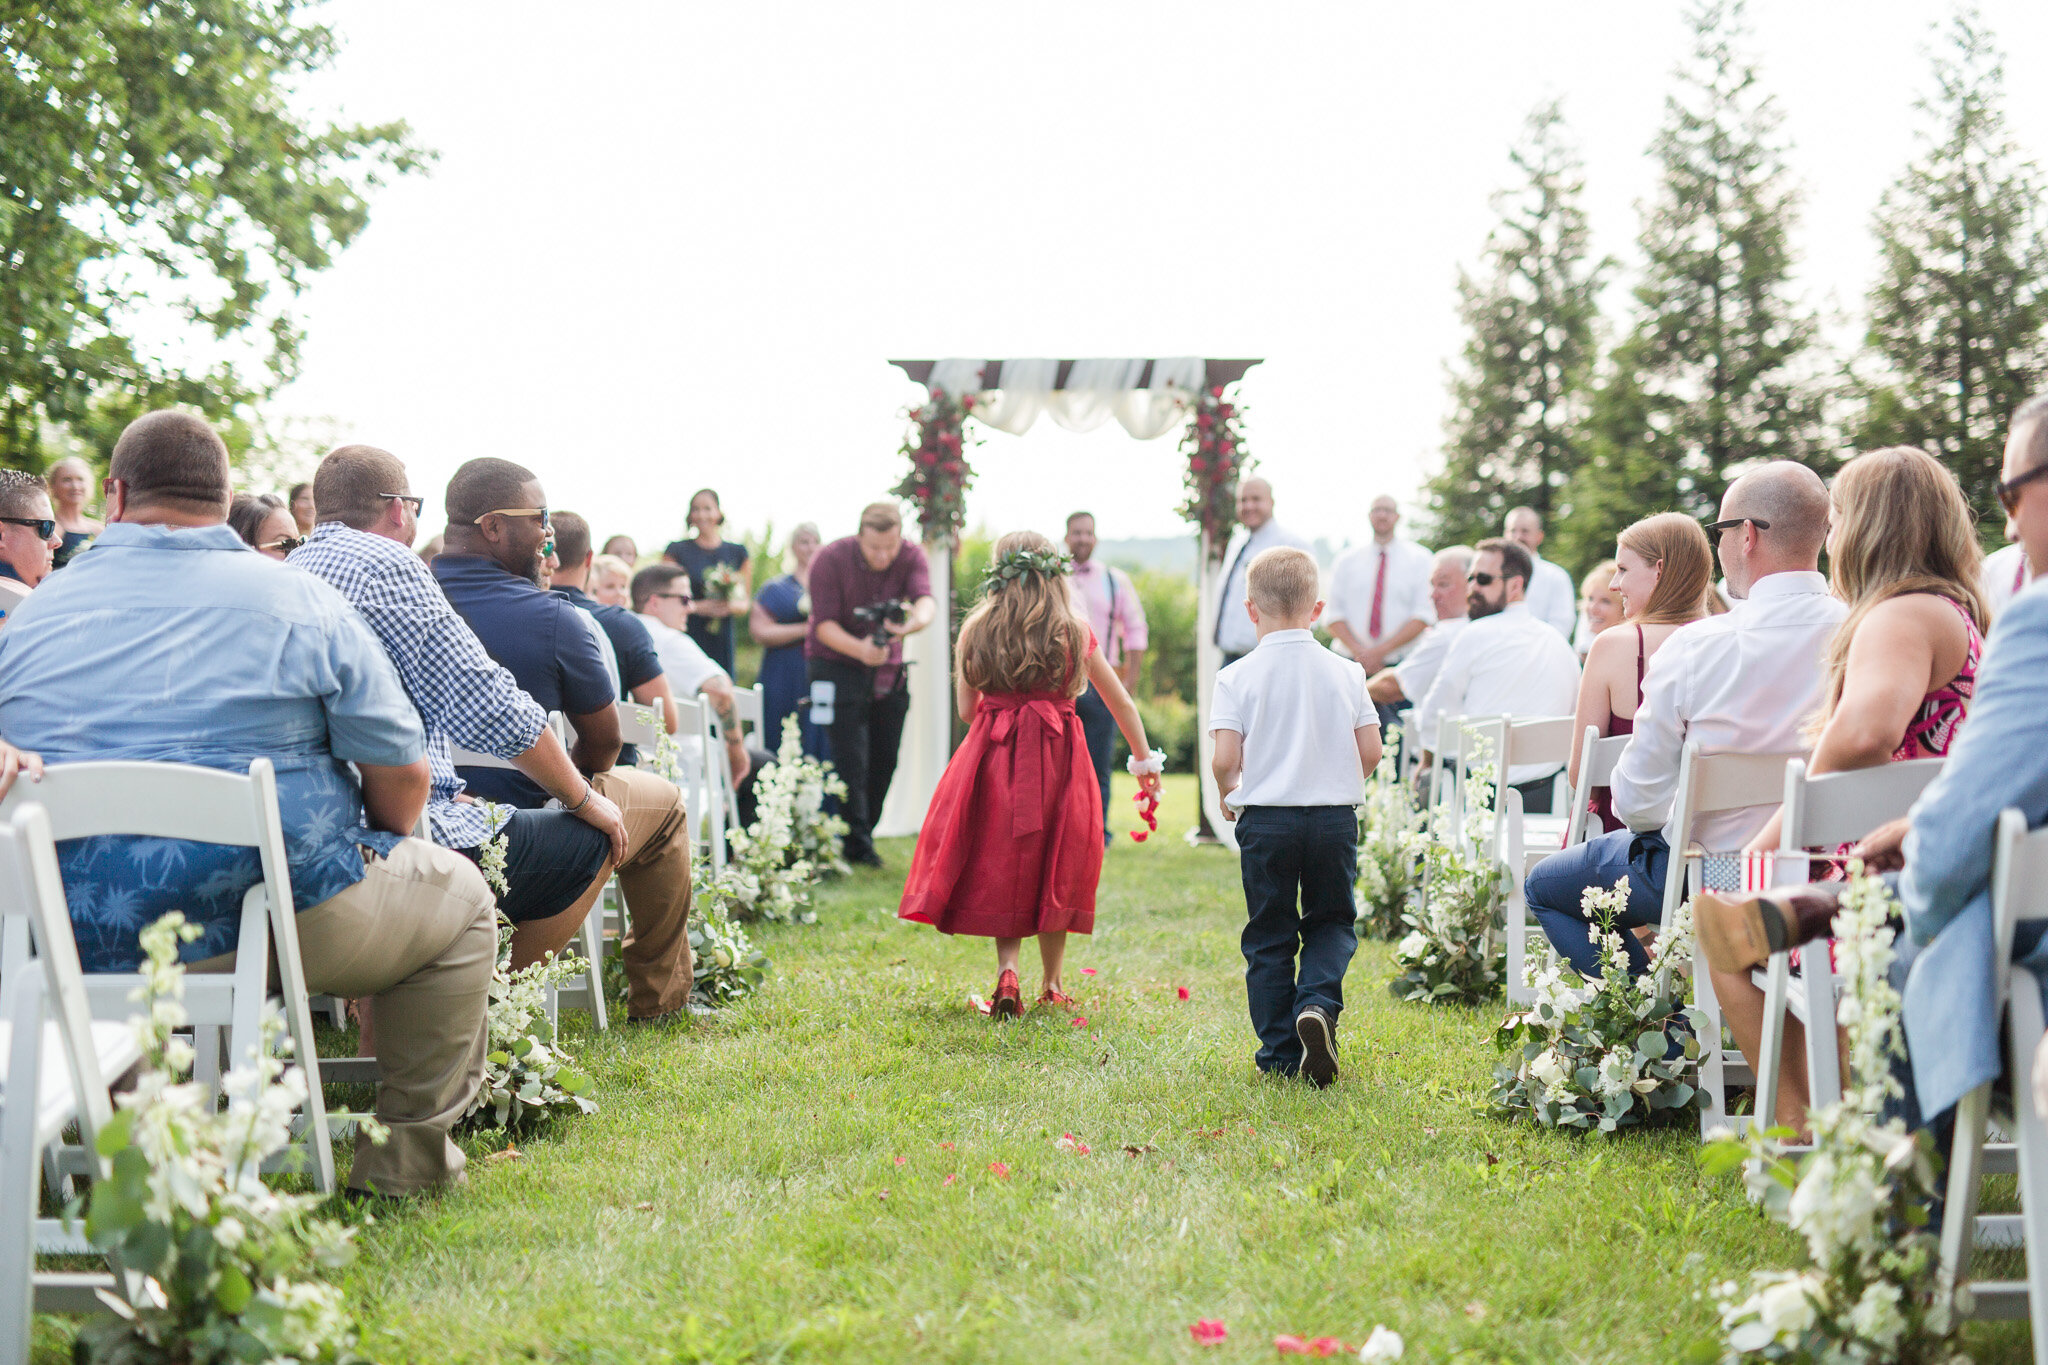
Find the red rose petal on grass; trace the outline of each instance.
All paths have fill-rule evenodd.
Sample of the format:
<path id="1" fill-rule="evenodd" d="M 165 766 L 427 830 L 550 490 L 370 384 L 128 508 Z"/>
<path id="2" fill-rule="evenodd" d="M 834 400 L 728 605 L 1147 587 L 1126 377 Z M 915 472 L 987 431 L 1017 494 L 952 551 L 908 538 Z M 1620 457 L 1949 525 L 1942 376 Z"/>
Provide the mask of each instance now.
<path id="1" fill-rule="evenodd" d="M 1071 1133 L 1065 1133 L 1053 1144 L 1060 1150 L 1067 1151 L 1079 1156 L 1089 1155 L 1092 1150 L 1086 1143 L 1082 1142 Z"/>
<path id="2" fill-rule="evenodd" d="M 1182 986 L 1177 988 L 1177 995 L 1179 1000 L 1183 1001 L 1187 1001 L 1191 999 L 1191 992 L 1188 987 Z"/>
<path id="3" fill-rule="evenodd" d="M 1192 1338 L 1196 1343 L 1206 1345 L 1219 1345 L 1228 1337 L 1225 1324 L 1220 1320 L 1199 1320 L 1188 1328 Z"/>
<path id="4" fill-rule="evenodd" d="M 1310 1353 L 1309 1344 L 1302 1338 L 1292 1335 L 1279 1335 L 1274 1338 L 1273 1346 L 1279 1354 L 1293 1354 L 1306 1355 Z"/>
<path id="5" fill-rule="evenodd" d="M 1077 1017 L 1072 1019 L 1070 1026 L 1084 1028 L 1088 1026 L 1088 1019 L 1085 1017 Z"/>
<path id="6" fill-rule="evenodd" d="M 953 1150 L 955 1146 L 954 1142 L 946 1141 L 939 1144 L 940 1150 Z"/>
<path id="7" fill-rule="evenodd" d="M 956 1173 L 949 1173 L 942 1179 L 942 1186 L 950 1186 L 954 1184 L 958 1178 Z"/>
<path id="8" fill-rule="evenodd" d="M 1007 1179 L 1010 1175 L 1010 1167 L 999 1161 L 989 1163 L 988 1170 L 998 1178 Z"/>
<path id="9" fill-rule="evenodd" d="M 1138 843 L 1142 843 L 1146 841 L 1148 836 L 1146 831 L 1130 831 L 1130 836 L 1133 841 Z"/>
<path id="10" fill-rule="evenodd" d="M 1097 969 L 1084 967 L 1080 969 L 1082 975 L 1089 976 L 1097 975 Z"/>
<path id="11" fill-rule="evenodd" d="M 894 1164 L 900 1167 L 907 1163 L 907 1157 L 898 1155 L 894 1159 Z"/>

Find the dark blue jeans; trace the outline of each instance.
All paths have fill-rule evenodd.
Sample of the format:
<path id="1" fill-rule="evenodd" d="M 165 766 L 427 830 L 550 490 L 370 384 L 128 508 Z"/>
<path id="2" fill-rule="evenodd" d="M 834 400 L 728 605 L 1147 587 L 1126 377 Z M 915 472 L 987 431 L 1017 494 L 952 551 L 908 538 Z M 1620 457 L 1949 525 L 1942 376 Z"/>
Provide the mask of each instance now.
<path id="1" fill-rule="evenodd" d="M 1624 874 L 1630 880 L 1627 906 L 1614 925 L 1623 930 L 1645 925 L 1655 926 L 1660 920 L 1668 858 L 1667 845 L 1660 831 L 1637 833 L 1625 829 L 1595 837 L 1544 859 L 1526 877 L 1524 889 L 1526 900 L 1551 944 L 1583 977 L 1601 976 L 1600 952 L 1592 940 L 1593 925 L 1585 918 L 1580 902 L 1586 887 L 1609 889 Z M 1648 972 L 1648 954 L 1632 933 L 1621 935 L 1634 976 Z"/>
<path id="2" fill-rule="evenodd" d="M 1108 813 L 1111 790 L 1112 759 L 1117 726 L 1114 717 L 1092 684 L 1076 699 L 1075 708 L 1082 725 L 1087 746 L 1100 788 L 1104 817 L 1104 840 L 1108 843 Z"/>
<path id="3" fill-rule="evenodd" d="M 1254 1060 L 1261 1070 L 1291 1075 L 1301 1067 L 1302 1049 L 1293 1024 L 1299 1011 L 1309 1005 L 1319 1006 L 1334 1024 L 1342 1010 L 1342 981 L 1356 947 L 1355 902 L 1357 815 L 1351 806 L 1278 807 L 1252 805 L 1240 814 L 1235 824 L 1248 917 L 1242 938 L 1250 1016 L 1261 1043 Z"/>

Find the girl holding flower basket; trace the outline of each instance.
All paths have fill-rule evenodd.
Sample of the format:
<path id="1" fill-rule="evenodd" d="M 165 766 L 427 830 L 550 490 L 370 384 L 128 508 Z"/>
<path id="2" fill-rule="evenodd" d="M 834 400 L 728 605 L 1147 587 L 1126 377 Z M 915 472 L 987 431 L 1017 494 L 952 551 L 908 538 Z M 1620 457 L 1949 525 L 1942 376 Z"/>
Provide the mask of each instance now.
<path id="1" fill-rule="evenodd" d="M 991 1007 L 994 1019 L 1017 1018 L 1023 1012 L 1018 966 L 1023 938 L 1037 936 L 1045 979 L 1037 1004 L 1072 1005 L 1060 977 L 1067 933 L 1092 933 L 1096 890 L 1103 858 L 1100 792 L 1074 701 L 1088 683 L 1098 688 L 1132 750 L 1131 768 L 1145 793 L 1157 795 L 1165 755 L 1151 749 L 1135 705 L 1099 650 L 1064 581 L 1070 563 L 1044 536 L 1024 530 L 998 540 L 983 597 L 960 628 L 956 688 L 959 713 L 971 727 L 936 788 L 916 847 L 898 916 L 949 932 L 995 938 L 999 975 Z"/>

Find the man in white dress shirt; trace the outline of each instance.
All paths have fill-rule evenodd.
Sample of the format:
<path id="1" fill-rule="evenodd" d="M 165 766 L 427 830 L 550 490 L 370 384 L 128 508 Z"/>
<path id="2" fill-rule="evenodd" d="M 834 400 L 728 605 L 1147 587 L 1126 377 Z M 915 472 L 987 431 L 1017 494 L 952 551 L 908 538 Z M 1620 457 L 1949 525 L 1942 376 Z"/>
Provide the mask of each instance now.
<path id="1" fill-rule="evenodd" d="M 1273 521 L 1274 497 L 1270 484 L 1262 478 L 1243 479 L 1237 489 L 1236 514 L 1244 533 L 1234 536 L 1226 558 L 1227 568 L 1217 604 L 1215 640 L 1222 651 L 1224 667 L 1249 653 L 1257 644 L 1257 632 L 1246 610 L 1246 571 L 1252 559 L 1265 550 L 1282 545 L 1309 551 L 1309 542 Z"/>
<path id="2" fill-rule="evenodd" d="M 1659 922 L 1672 831 L 1669 827 L 1682 752 L 1689 741 L 1706 750 L 1760 754 L 1806 749 L 1805 729 L 1820 705 L 1826 643 L 1848 612 L 1816 569 L 1828 522 L 1828 492 L 1817 474 L 1793 462 L 1771 462 L 1729 486 L 1710 534 L 1717 536 L 1721 567 L 1740 600 L 1729 613 L 1695 622 L 1670 636 L 1648 665 L 1632 737 L 1612 776 L 1612 810 L 1628 827 L 1545 858 L 1525 879 L 1526 898 L 1553 945 L 1584 976 L 1600 974 L 1600 956 L 1579 906 L 1584 888 L 1629 878 L 1629 901 L 1616 927 L 1630 928 Z M 1737 852 L 1770 820 L 1775 803 L 1703 816 L 1690 837 L 1708 852 Z M 1621 934 L 1634 973 L 1648 971 L 1647 956 L 1634 934 Z"/>
<path id="3" fill-rule="evenodd" d="M 1393 497 L 1382 495 L 1374 500 L 1368 513 L 1373 535 L 1369 542 L 1346 550 L 1333 564 L 1328 585 L 1325 625 L 1337 643 L 1337 652 L 1359 662 L 1369 677 L 1400 658 L 1436 619 L 1430 600 L 1431 553 L 1425 548 L 1395 535 L 1401 514 Z M 1393 722 L 1396 707 L 1380 707 L 1378 713 L 1383 728 Z"/>
<path id="4" fill-rule="evenodd" d="M 1466 580 L 1474 553 L 1466 546 L 1451 546 L 1434 554 L 1429 584 L 1432 611 L 1437 620 L 1406 651 L 1398 664 L 1382 669 L 1369 680 L 1368 695 L 1383 712 L 1411 705 L 1426 697 L 1457 635 L 1470 623 Z"/>
<path id="5" fill-rule="evenodd" d="M 1525 547 L 1532 560 L 1532 573 L 1526 598 L 1532 615 L 1555 628 L 1569 643 L 1577 624 L 1577 593 L 1569 574 L 1561 567 L 1543 559 L 1538 551 L 1546 535 L 1540 517 L 1532 507 L 1519 506 L 1508 511 L 1504 525 L 1504 537 Z"/>
<path id="6" fill-rule="evenodd" d="M 1437 738 L 1440 719 L 1464 716 L 1550 717 L 1573 714 L 1580 680 L 1580 665 L 1566 638 L 1533 615 L 1524 597 L 1531 571 L 1531 556 L 1518 542 L 1491 538 L 1476 546 L 1468 579 L 1467 607 L 1471 622 L 1451 643 L 1442 666 L 1415 715 L 1418 741 L 1425 749 L 1425 765 Z M 1504 781 L 1522 792 L 1525 811 L 1548 814 L 1552 807 L 1552 780 L 1563 764 L 1519 764 L 1506 771 Z"/>

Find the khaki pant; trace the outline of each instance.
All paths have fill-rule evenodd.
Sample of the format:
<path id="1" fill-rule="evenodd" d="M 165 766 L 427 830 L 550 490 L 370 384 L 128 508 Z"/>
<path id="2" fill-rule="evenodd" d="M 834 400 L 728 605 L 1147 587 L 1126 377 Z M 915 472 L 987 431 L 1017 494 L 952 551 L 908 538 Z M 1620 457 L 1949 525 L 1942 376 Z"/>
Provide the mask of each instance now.
<path id="1" fill-rule="evenodd" d="M 461 855 L 417 839 L 406 839 L 386 857 L 370 857 L 360 883 L 296 915 L 296 925 L 309 992 L 373 998 L 380 1083 L 375 1116 L 391 1130 L 383 1147 L 358 1136 L 349 1184 L 353 1188 L 400 1196 L 461 1179 L 466 1157 L 447 1135 L 481 1088 L 487 1044 L 486 1007 L 496 952 L 496 901 L 477 868 Z M 234 961 L 231 954 L 195 965 L 194 970 L 226 970 Z"/>
<path id="2" fill-rule="evenodd" d="M 592 779 L 598 791 L 620 809 L 628 837 L 627 857 L 617 869 L 631 925 L 631 935 L 621 950 L 628 977 L 628 1016 L 634 1019 L 652 1019 L 684 1008 L 693 983 L 693 964 L 686 931 L 692 901 L 690 832 L 680 791 L 671 783 L 651 773 L 631 768 L 615 768 Z"/>

